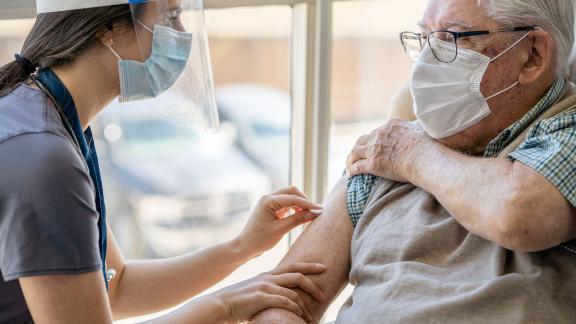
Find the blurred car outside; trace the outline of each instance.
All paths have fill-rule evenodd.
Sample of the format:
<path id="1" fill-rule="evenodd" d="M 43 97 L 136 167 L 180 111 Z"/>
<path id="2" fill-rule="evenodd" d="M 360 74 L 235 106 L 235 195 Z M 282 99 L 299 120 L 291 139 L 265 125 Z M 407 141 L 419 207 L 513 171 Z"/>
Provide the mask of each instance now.
<path id="1" fill-rule="evenodd" d="M 110 224 L 123 251 L 129 258 L 152 257 L 167 257 L 189 252 L 232 237 L 241 230 L 252 207 L 262 195 L 271 190 L 271 180 L 235 145 L 239 133 L 234 133 L 236 128 L 223 121 L 221 133 L 214 135 L 199 134 L 195 129 L 176 126 L 164 120 L 144 102 L 127 105 L 114 103 L 101 114 L 93 127 L 100 156 Z"/>
<path id="2" fill-rule="evenodd" d="M 239 135 L 234 136 L 237 147 L 256 165 L 271 178 L 275 189 L 289 185 L 290 151 L 291 110 L 291 100 L 289 94 L 273 88 L 247 84 L 236 84 L 231 86 L 219 87 L 216 92 L 216 98 L 222 123 L 229 126 L 233 126 L 233 131 Z"/>

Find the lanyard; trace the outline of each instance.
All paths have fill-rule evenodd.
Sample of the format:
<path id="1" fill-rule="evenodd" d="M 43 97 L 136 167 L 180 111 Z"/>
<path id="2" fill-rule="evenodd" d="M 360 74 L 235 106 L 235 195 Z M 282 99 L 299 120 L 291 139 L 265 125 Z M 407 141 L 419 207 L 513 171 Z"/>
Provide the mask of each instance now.
<path id="1" fill-rule="evenodd" d="M 111 280 L 106 268 L 107 239 L 106 216 L 106 211 L 101 178 L 97 154 L 92 133 L 90 127 L 85 131 L 82 130 L 82 126 L 78 116 L 76 108 L 72 98 L 65 86 L 57 76 L 49 69 L 43 69 L 33 78 L 36 84 L 48 97 L 53 103 L 60 117 L 65 128 L 72 138 L 83 157 L 88 167 L 95 190 L 96 195 L 95 200 L 97 210 L 100 216 L 98 223 L 100 237 L 99 238 L 100 253 L 102 262 L 102 270 L 107 290 L 109 280 Z"/>

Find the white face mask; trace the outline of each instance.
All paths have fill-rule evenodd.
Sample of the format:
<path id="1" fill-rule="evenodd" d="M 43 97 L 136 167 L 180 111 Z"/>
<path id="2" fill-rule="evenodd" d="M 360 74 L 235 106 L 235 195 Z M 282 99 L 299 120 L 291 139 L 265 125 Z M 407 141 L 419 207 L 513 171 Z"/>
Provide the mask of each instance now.
<path id="1" fill-rule="evenodd" d="M 528 33 L 521 38 L 500 54 L 492 59 L 475 51 L 459 48 L 456 60 L 450 63 L 444 63 L 437 60 L 429 45 L 424 48 L 420 56 L 414 65 L 411 83 L 411 90 L 414 100 L 414 111 L 421 125 L 432 138 L 441 139 L 457 134 L 477 124 L 491 113 L 487 101 L 515 87 L 520 82 L 516 82 L 507 88 L 486 98 L 480 91 L 481 82 L 489 64 L 502 56 L 528 36 Z M 443 52 L 448 56 L 456 50 L 455 44 L 433 39 L 436 53 Z"/>

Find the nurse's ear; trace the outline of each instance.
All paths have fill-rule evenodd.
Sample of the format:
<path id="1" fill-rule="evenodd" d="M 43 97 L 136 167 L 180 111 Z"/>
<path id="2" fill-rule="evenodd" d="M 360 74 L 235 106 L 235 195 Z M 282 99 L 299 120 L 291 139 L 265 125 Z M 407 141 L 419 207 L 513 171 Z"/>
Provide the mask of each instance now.
<path id="1" fill-rule="evenodd" d="M 97 36 L 102 44 L 107 47 L 111 47 L 114 48 L 115 43 L 114 41 L 113 34 L 111 30 L 103 30 L 98 33 Z"/>
<path id="2" fill-rule="evenodd" d="M 551 35 L 547 32 L 541 29 L 537 29 L 530 32 L 528 38 L 531 44 L 527 51 L 522 54 L 522 59 L 524 63 L 520 72 L 519 79 L 520 84 L 525 85 L 531 84 L 539 80 L 543 77 L 547 77 L 546 74 L 553 70 L 555 46 Z"/>
<path id="3" fill-rule="evenodd" d="M 107 47 L 112 49 L 118 57 L 124 60 L 129 60 L 142 61 L 137 39 L 133 24 L 129 23 L 115 23 L 108 26 L 97 34 L 97 36 L 102 44 Z"/>

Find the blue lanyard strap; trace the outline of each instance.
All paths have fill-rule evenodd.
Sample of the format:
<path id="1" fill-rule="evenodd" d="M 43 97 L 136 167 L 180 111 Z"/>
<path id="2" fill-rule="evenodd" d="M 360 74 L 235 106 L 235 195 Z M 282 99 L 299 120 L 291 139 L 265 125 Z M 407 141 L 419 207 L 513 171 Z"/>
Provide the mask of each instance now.
<path id="1" fill-rule="evenodd" d="M 106 269 L 107 235 L 106 211 L 99 164 L 93 136 L 90 127 L 84 132 L 72 97 L 67 89 L 60 79 L 49 69 L 44 69 L 39 71 L 36 77 L 37 81 L 41 83 L 41 87 L 53 101 L 61 116 L 64 126 L 76 142 L 88 167 L 92 181 L 94 185 L 96 194 L 95 201 L 97 210 L 100 216 L 98 224 L 100 235 L 99 240 L 100 252 L 102 263 L 102 273 L 108 290 L 108 278 Z"/>

